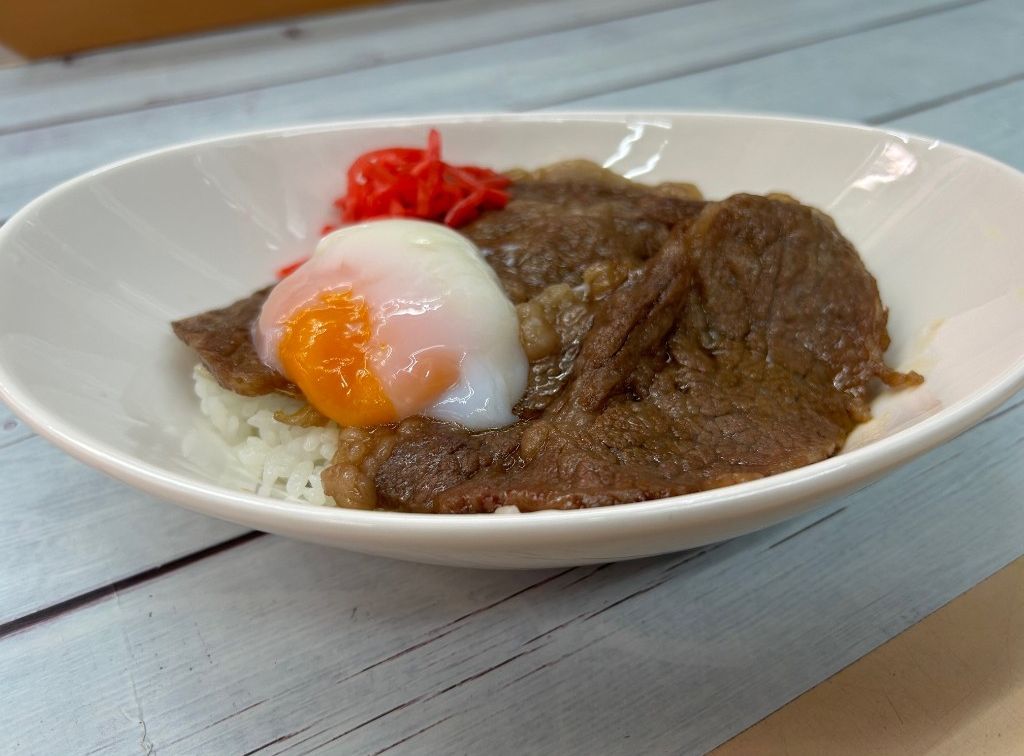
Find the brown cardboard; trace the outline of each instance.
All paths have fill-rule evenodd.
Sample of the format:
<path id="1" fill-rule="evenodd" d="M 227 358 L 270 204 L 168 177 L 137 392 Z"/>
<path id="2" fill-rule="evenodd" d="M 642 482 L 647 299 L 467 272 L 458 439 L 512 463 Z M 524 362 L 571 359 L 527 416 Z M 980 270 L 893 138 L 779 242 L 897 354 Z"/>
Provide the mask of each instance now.
<path id="1" fill-rule="evenodd" d="M 750 754 L 827 754 L 834 756 L 945 754 L 953 755 L 1014 754 L 1024 753 L 1024 558 L 1020 559 L 712 752 L 712 756 L 738 756 Z"/>
<path id="2" fill-rule="evenodd" d="M 1 0 L 0 5 L 0 44 L 27 58 L 37 58 L 70 54 L 96 48 L 200 31 L 221 27 L 265 21 L 372 3 L 380 0 L 205 0 L 170 0 L 163 2 L 148 0 Z"/>

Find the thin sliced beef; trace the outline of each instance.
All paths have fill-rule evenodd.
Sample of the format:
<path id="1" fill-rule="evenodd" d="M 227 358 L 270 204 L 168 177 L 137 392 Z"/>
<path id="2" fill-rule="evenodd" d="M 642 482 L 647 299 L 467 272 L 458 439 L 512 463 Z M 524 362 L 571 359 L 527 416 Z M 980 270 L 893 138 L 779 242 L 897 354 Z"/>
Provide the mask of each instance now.
<path id="1" fill-rule="evenodd" d="M 379 502 L 414 511 L 485 511 L 501 505 L 506 500 L 489 492 L 498 479 L 524 476 L 523 463 L 538 461 L 528 450 L 538 444 L 547 444 L 554 424 L 563 419 L 585 432 L 582 424 L 597 416 L 607 397 L 627 380 L 635 361 L 660 341 L 671 326 L 689 284 L 689 268 L 677 245 L 669 245 L 664 253 L 651 260 L 645 274 L 605 299 L 576 359 L 575 378 L 539 420 L 522 422 L 512 427 L 488 433 L 472 434 L 445 423 L 423 423 L 418 434 L 409 434 L 397 444 L 375 479 Z M 470 494 L 471 502 L 459 489 L 459 485 L 480 476 L 476 483 L 486 488 Z M 559 484 L 550 481 L 547 490 L 551 495 Z"/>
<path id="2" fill-rule="evenodd" d="M 885 312 L 874 279 L 828 217 L 787 197 L 738 196 L 708 204 L 688 185 L 639 186 L 591 164 L 575 162 L 515 175 L 508 208 L 488 213 L 462 230 L 481 247 L 516 306 L 532 366 L 527 391 L 515 409 L 521 421 L 497 432 L 475 433 L 420 417 L 372 430 L 361 462 L 342 458 L 322 475 L 325 490 L 343 502 L 354 481 L 373 494 L 359 504 L 414 512 L 483 513 L 510 503 L 524 510 L 587 507 L 642 500 L 707 489 L 792 469 L 834 455 L 854 426 L 867 418 L 872 384 L 913 385 L 921 376 L 893 372 L 882 361 L 888 343 Z M 299 395 L 295 386 L 258 360 L 250 331 L 269 290 L 265 289 L 228 307 L 173 323 L 175 333 L 194 349 L 220 385 L 249 397 L 275 391 Z M 302 424 L 321 422 L 306 411 L 288 420 Z"/>
<path id="3" fill-rule="evenodd" d="M 664 183 L 657 185 L 638 184 L 592 162 L 583 160 L 571 160 L 553 164 L 531 172 L 512 172 L 514 181 L 510 189 L 513 198 L 557 205 L 570 212 L 579 212 L 595 205 L 616 204 L 621 211 L 644 214 L 651 219 L 670 226 L 693 215 L 703 203 L 703 197 L 695 185 L 686 183 Z"/>
<path id="4" fill-rule="evenodd" d="M 666 241 L 670 227 L 693 220 L 704 205 L 698 194 L 679 185 L 647 186 L 631 182 L 586 161 L 571 161 L 517 177 L 511 188 L 513 199 L 503 210 L 490 212 L 461 230 L 478 245 L 514 303 L 524 302 L 552 284 L 579 285 L 587 267 L 601 260 L 641 261 L 656 253 Z"/>
<path id="5" fill-rule="evenodd" d="M 703 205 L 692 186 L 671 184 L 654 187 L 635 184 L 585 160 L 555 164 L 532 174 L 522 173 L 511 188 L 516 199 L 504 210 L 490 213 L 461 230 L 480 246 L 513 302 L 523 303 L 553 284 L 579 285 L 589 266 L 606 260 L 634 269 L 661 247 L 672 224 L 695 217 Z M 220 386 L 250 397 L 277 391 L 298 396 L 298 387 L 261 362 L 252 343 L 251 329 L 268 294 L 270 286 L 228 306 L 172 323 L 175 334 L 195 351 Z M 526 413 L 534 413 L 564 381 L 564 370 L 572 361 L 560 353 L 534 364 L 530 386 L 520 408 Z M 579 311 L 563 318 L 564 332 L 573 334 L 572 342 L 579 342 L 575 323 L 583 322 Z"/>
<path id="6" fill-rule="evenodd" d="M 264 364 L 257 355 L 252 338 L 252 328 L 272 287 L 267 287 L 224 308 L 212 310 L 171 323 L 174 333 L 186 344 L 195 350 L 203 364 L 221 386 L 244 396 L 256 396 L 276 392 L 299 395 L 297 387 L 276 371 Z"/>
<path id="7" fill-rule="evenodd" d="M 915 383 L 920 376 L 894 373 L 881 360 L 888 338 L 876 284 L 853 249 L 826 216 L 795 203 L 741 195 L 708 206 L 692 224 L 680 227 L 639 276 L 602 301 L 577 356 L 568 384 L 540 417 L 494 433 L 470 434 L 442 424 L 425 424 L 397 444 L 374 478 L 382 506 L 422 512 L 481 512 L 512 504 L 524 509 L 589 507 L 655 498 L 706 489 L 777 473 L 834 455 L 855 423 L 866 419 L 868 386 L 875 376 L 893 383 Z"/>
<path id="8" fill-rule="evenodd" d="M 521 341 L 526 348 L 530 366 L 526 390 L 514 409 L 516 416 L 524 419 L 536 417 L 546 408 L 567 382 L 584 336 L 590 328 L 597 303 L 593 286 L 586 295 L 566 285 L 554 285 L 544 290 L 527 302 L 517 306 Z"/>

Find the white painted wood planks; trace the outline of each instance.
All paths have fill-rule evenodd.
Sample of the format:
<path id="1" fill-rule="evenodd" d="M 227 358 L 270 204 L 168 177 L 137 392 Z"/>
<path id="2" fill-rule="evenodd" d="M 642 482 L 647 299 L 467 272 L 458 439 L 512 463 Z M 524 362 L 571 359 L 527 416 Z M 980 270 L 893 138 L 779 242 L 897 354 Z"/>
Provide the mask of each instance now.
<path id="1" fill-rule="evenodd" d="M 557 32 L 710 0 L 563 0 L 521 0 L 513 4 L 490 0 L 435 0 L 431 2 L 388 4 L 366 10 L 288 20 L 278 23 L 107 50 L 0 71 L 0 100 L 8 106 L 0 110 L 0 133 L 140 109 L 317 78 L 548 33 Z"/>
<path id="2" fill-rule="evenodd" d="M 95 590 L 97 596 L 51 619 L 40 616 L 0 641 L 0 679 L 22 694 L 0 717 L 0 732 L 17 732 L 15 746 L 27 752 L 77 751 L 83 743 L 112 752 L 132 752 L 146 742 L 165 752 L 237 751 L 270 743 L 267 754 L 330 743 L 337 751 L 373 752 L 409 737 L 389 753 L 498 750 L 501 745 L 616 752 L 709 747 L 828 675 L 1024 552 L 1019 461 L 1024 417 L 1020 395 L 981 427 L 874 486 L 808 517 L 729 544 L 668 572 L 684 555 L 605 568 L 538 575 L 456 572 L 363 558 L 266 537 L 188 565 L 158 566 L 235 537 L 243 531 L 149 500 L 69 459 L 16 424 L 9 437 L 0 432 L 0 479 L 7 483 L 0 512 L 0 575 L 0 623 Z M 889 24 L 880 16 L 857 34 L 840 13 L 811 35 L 780 37 L 779 46 L 805 45 L 775 54 L 714 44 L 733 32 L 725 16 L 718 27 L 705 16 L 690 33 L 704 40 L 705 67 L 665 50 L 656 73 L 698 65 L 662 96 L 721 96 L 707 106 L 780 110 L 874 120 L 912 109 L 894 125 L 964 143 L 1022 166 L 1020 54 L 1011 43 L 1022 27 L 1019 6 L 1008 0 L 987 0 Z M 93 121 L 56 127 L 53 137 L 80 160 L 117 149 L 126 127 L 142 124 L 145 138 L 171 140 L 184 121 L 159 109 L 121 116 L 120 127 L 95 130 Z M 238 95 L 229 109 L 196 122 L 203 129 L 219 119 L 277 117 L 265 100 Z M 32 157 L 10 152 L 0 192 L 38 180 Z M 567 58 L 579 53 L 566 39 L 594 40 L 586 29 L 508 45 L 562 44 Z M 857 12 L 914 15 L 916 6 L 870 5 Z M 722 51 L 759 60 L 720 69 Z M 710 8 L 756 13 L 752 6 L 717 0 Z M 639 54 L 626 54 L 632 77 L 646 75 Z M 460 91 L 441 87 L 434 102 L 459 102 Z M 790 86 L 772 89 L 772 77 L 785 77 Z M 440 74 L 426 65 L 424 87 Z"/>
<path id="3" fill-rule="evenodd" d="M 7 168 L 0 176 L 0 217 L 8 216 L 34 196 L 63 180 L 107 162 L 150 149 L 212 135 L 321 120 L 448 111 L 530 109 L 653 80 L 769 54 L 825 38 L 854 34 L 858 31 L 977 2 L 973 0 L 892 0 L 888 2 L 850 3 L 839 0 L 794 0 L 783 4 L 746 0 L 718 0 L 646 15 L 459 52 L 228 95 L 0 135 L 0 159 Z"/>
<path id="4" fill-rule="evenodd" d="M 125 719 L 145 718 L 147 737 L 160 753 L 240 753 L 266 745 L 266 753 L 299 753 L 322 746 L 344 753 L 372 753 L 423 730 L 395 752 L 434 753 L 495 751 L 515 742 L 517 752 L 699 752 L 720 742 L 911 624 L 1024 551 L 1024 469 L 1006 462 L 1024 448 L 1024 403 L 874 485 L 804 518 L 706 550 L 596 568 L 531 573 L 466 571 L 404 564 L 266 537 L 107 597 L 99 602 L 0 640 L 0 679 L 28 694 L 11 697 L 0 714 L 2 731 L 19 733 L 25 744 L 66 742 L 69 721 L 80 750 L 135 742 L 142 730 Z"/>

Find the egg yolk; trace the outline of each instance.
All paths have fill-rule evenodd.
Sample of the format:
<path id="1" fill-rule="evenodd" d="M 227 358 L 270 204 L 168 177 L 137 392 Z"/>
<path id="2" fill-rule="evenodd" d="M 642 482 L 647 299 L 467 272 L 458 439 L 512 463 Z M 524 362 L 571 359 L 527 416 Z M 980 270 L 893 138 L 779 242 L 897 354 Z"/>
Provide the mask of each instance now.
<path id="1" fill-rule="evenodd" d="M 372 351 L 387 346 L 374 344 L 370 313 L 364 300 L 348 291 L 324 293 L 317 301 L 294 314 L 285 325 L 278 347 L 280 361 L 286 375 L 300 388 L 307 399 L 318 411 L 344 426 L 364 427 L 396 421 L 428 405 L 458 381 L 459 364 L 447 351 L 439 349 L 425 351 L 413 356 L 408 366 L 393 378 L 402 400 L 398 410 L 373 368 L 370 359 Z"/>

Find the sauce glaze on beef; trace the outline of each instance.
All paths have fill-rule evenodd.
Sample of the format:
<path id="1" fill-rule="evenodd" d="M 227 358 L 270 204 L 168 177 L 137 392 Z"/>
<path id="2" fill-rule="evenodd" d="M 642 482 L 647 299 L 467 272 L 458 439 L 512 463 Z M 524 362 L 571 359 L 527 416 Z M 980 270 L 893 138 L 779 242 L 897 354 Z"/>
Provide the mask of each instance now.
<path id="1" fill-rule="evenodd" d="M 870 391 L 880 382 L 896 387 L 920 383 L 920 375 L 894 372 L 884 364 L 887 316 L 873 278 L 828 216 L 787 198 L 737 195 L 719 202 L 704 202 L 688 184 L 643 187 L 589 164 L 573 162 L 514 177 L 512 202 L 462 230 L 478 244 L 517 307 L 531 371 L 527 393 L 517 406 L 518 424 L 496 431 L 474 434 L 453 425 L 417 418 L 367 433 L 368 452 L 359 460 L 339 459 L 322 474 L 325 489 L 344 506 L 354 485 L 377 507 L 414 512 L 473 513 L 513 504 L 523 510 L 592 507 L 664 497 L 757 479 L 835 455 L 852 428 L 869 417 Z M 267 290 L 233 305 L 175 323 L 175 332 L 196 351 L 221 385 L 247 395 L 296 389 L 256 359 L 248 332 Z"/>

